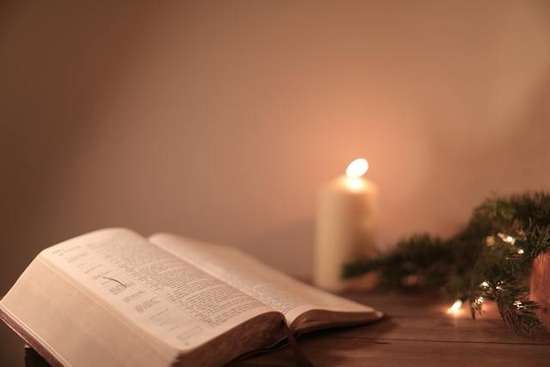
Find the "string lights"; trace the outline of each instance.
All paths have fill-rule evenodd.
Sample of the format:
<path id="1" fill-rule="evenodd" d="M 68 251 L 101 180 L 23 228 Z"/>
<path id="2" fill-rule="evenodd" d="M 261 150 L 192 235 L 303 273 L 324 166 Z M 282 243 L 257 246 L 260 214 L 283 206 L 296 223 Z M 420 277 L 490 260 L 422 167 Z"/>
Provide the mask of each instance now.
<path id="1" fill-rule="evenodd" d="M 456 315 L 460 313 L 461 310 L 463 305 L 463 301 L 459 299 L 458 299 L 447 309 L 447 313 L 452 315 Z"/>
<path id="2" fill-rule="evenodd" d="M 550 192 L 527 193 L 517 195 L 489 198 L 475 208 L 467 225 L 462 229 L 447 239 L 425 234 L 416 234 L 397 242 L 392 251 L 375 258 L 358 259 L 345 265 L 342 276 L 348 278 L 376 271 L 380 274 L 380 286 L 393 289 L 422 288 L 446 291 L 456 301 L 446 309 L 447 314 L 457 315 L 467 302 L 473 317 L 482 313 L 486 302 L 494 301 L 503 320 L 518 333 L 534 335 L 545 329 L 537 311 L 542 306 L 530 298 L 530 285 L 534 279 L 541 282 L 546 280 L 531 270 L 535 259 L 550 251 Z"/>

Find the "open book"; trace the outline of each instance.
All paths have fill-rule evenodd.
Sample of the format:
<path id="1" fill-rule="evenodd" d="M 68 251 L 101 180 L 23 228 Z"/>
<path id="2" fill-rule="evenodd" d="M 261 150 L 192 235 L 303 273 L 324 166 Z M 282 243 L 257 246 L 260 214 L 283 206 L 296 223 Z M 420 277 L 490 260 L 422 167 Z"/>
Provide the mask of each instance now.
<path id="1" fill-rule="evenodd" d="M 43 250 L 31 263 L 0 303 L 0 317 L 53 366 L 130 366 L 134 367 L 179 366 L 220 366 L 240 356 L 284 342 L 289 328 L 295 334 L 328 327 L 358 324 L 379 319 L 383 314 L 373 309 L 321 291 L 297 281 L 232 248 L 203 243 L 168 234 L 157 234 L 147 239 L 127 229 L 103 229 L 74 238 Z"/>

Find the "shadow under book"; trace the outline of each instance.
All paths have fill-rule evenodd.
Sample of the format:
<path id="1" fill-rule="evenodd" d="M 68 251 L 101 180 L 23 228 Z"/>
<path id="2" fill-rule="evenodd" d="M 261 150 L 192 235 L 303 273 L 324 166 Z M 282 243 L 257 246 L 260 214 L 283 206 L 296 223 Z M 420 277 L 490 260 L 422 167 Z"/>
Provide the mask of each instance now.
<path id="1" fill-rule="evenodd" d="M 295 335 L 326 328 L 367 323 L 382 318 L 382 313 L 371 308 L 322 291 L 297 281 L 230 247 L 205 243 L 169 234 L 156 234 L 148 238 L 126 229 L 115 228 L 95 231 L 66 241 L 43 250 L 30 264 L 0 303 L 0 317 L 52 366 L 111 366 L 154 367 L 186 365 L 213 367 L 288 342 Z M 42 361 L 28 348 L 26 361 L 40 367 Z"/>

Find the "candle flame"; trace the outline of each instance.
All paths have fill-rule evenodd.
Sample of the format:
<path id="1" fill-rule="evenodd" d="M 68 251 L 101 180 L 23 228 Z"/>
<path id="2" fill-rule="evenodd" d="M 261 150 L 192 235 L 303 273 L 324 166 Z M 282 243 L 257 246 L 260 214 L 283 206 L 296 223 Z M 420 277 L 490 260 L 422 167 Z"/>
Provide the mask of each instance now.
<path id="1" fill-rule="evenodd" d="M 347 177 L 352 178 L 359 178 L 365 174 L 368 171 L 369 165 L 367 160 L 363 158 L 359 158 L 354 160 L 347 166 L 346 173 Z"/>
<path id="2" fill-rule="evenodd" d="M 457 315 L 460 311 L 462 307 L 463 303 L 461 300 L 457 300 L 447 309 L 447 313 L 450 314 Z"/>

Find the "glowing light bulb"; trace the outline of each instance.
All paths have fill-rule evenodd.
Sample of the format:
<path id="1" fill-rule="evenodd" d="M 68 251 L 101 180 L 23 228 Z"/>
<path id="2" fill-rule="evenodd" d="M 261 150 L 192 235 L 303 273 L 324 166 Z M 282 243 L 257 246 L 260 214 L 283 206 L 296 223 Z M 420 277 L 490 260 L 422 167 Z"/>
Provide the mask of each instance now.
<path id="1" fill-rule="evenodd" d="M 521 255 L 524 254 L 524 250 L 520 248 L 517 252 L 517 253 Z"/>
<path id="2" fill-rule="evenodd" d="M 502 233 L 498 233 L 499 238 L 501 238 L 501 240 L 505 242 L 513 245 L 515 242 L 516 241 L 514 237 Z"/>
<path id="3" fill-rule="evenodd" d="M 447 313 L 450 314 L 457 315 L 460 311 L 462 307 L 463 303 L 461 300 L 457 300 L 447 309 Z"/>
<path id="4" fill-rule="evenodd" d="M 489 285 L 488 281 L 483 281 L 480 285 L 481 288 L 485 289 L 489 288 Z"/>
<path id="5" fill-rule="evenodd" d="M 479 297 L 475 299 L 474 303 L 478 305 L 479 305 L 483 304 L 485 300 L 483 296 L 479 296 Z"/>
<path id="6" fill-rule="evenodd" d="M 354 160 L 347 166 L 346 173 L 347 177 L 352 178 L 359 178 L 365 174 L 368 171 L 369 165 L 367 160 L 363 158 L 359 158 Z"/>

